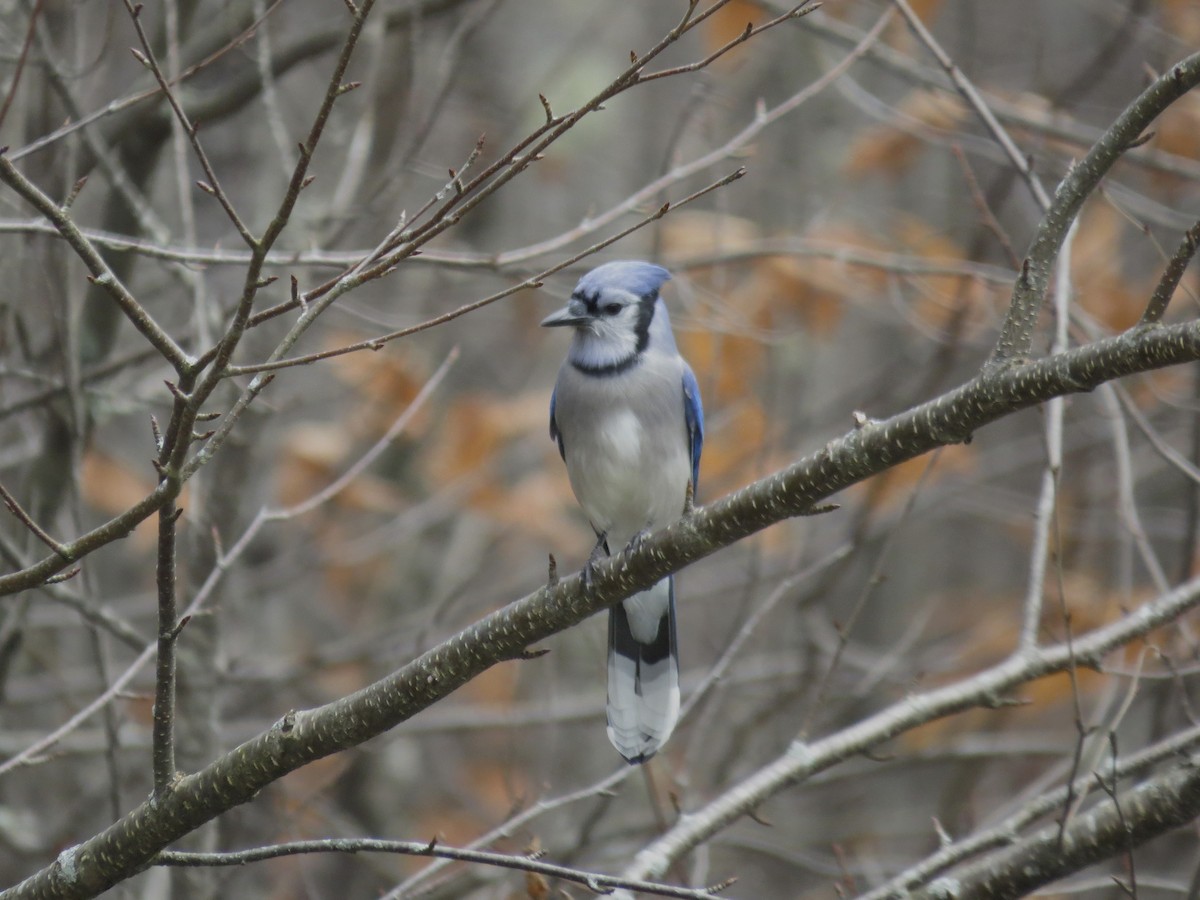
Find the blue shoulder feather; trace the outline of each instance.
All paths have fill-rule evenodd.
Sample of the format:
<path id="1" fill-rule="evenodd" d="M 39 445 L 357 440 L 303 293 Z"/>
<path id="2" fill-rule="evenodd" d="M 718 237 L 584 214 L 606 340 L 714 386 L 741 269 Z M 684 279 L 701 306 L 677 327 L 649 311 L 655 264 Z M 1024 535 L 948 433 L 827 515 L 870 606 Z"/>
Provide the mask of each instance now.
<path id="1" fill-rule="evenodd" d="M 698 490 L 698 474 L 704 436 L 704 417 L 699 387 L 691 368 L 685 364 L 682 386 L 686 426 L 688 430 L 692 468 L 692 480 L 693 498 Z"/>
<path id="2" fill-rule="evenodd" d="M 552 394 L 550 403 L 549 431 L 551 439 L 556 441 L 561 457 L 565 460 L 565 449 L 561 433 L 558 428 L 555 417 L 556 401 L 556 389 Z"/>

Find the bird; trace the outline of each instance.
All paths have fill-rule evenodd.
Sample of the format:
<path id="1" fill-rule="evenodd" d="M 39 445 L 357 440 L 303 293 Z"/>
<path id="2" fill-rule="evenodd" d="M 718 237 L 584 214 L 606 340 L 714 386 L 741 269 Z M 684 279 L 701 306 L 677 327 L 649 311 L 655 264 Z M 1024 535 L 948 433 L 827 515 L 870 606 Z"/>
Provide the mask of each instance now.
<path id="1" fill-rule="evenodd" d="M 612 549 L 637 546 L 649 533 L 678 519 L 695 497 L 704 435 L 704 415 L 697 378 L 678 350 L 660 288 L 672 276 L 664 267 L 644 261 L 619 260 L 602 264 L 581 277 L 566 307 L 542 320 L 542 327 L 572 327 L 573 335 L 550 401 L 550 433 L 565 464 L 572 490 L 598 538 L 583 572 L 587 584 L 592 567 Z M 680 696 L 674 577 L 670 576 L 609 610 L 607 662 L 607 734 L 614 747 L 630 765 L 650 759 L 670 737 L 678 717 Z"/>

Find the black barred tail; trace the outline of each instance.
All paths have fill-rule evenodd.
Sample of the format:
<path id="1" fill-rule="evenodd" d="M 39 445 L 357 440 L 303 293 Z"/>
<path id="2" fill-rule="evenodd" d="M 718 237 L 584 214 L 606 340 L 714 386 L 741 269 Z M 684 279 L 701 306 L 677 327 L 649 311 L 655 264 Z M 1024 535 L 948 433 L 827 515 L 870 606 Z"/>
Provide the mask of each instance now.
<path id="1" fill-rule="evenodd" d="M 607 732 L 611 743 L 630 764 L 645 762 L 666 742 L 676 723 L 680 703 L 673 578 L 669 577 L 647 591 L 637 594 L 610 610 L 609 618 Z"/>

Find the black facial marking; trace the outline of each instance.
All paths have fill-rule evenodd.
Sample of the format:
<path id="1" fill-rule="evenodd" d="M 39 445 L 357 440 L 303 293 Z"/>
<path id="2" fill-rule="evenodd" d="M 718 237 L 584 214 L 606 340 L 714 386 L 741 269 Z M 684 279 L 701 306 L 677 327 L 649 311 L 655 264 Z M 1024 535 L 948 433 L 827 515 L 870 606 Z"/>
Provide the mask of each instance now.
<path id="1" fill-rule="evenodd" d="M 639 363 L 642 355 L 649 343 L 649 327 L 653 318 L 655 305 L 659 296 L 658 291 L 654 290 L 640 298 L 637 303 L 637 316 L 634 326 L 636 345 L 634 351 L 622 359 L 602 364 L 593 364 L 572 360 L 571 365 L 578 371 L 591 377 L 609 377 L 618 375 L 629 370 Z M 598 315 L 599 293 L 588 295 L 577 291 L 572 297 L 584 303 L 590 315 Z"/>
<path id="2" fill-rule="evenodd" d="M 640 361 L 640 354 L 635 352 L 624 358 L 614 362 L 602 364 L 588 364 L 573 360 L 571 364 L 575 369 L 589 376 L 596 377 L 609 377 L 617 375 L 629 370 Z"/>
<path id="3" fill-rule="evenodd" d="M 594 316 L 598 314 L 598 309 L 599 291 L 590 294 L 577 290 L 572 295 L 572 299 L 576 299 L 583 302 L 588 314 Z"/>
<path id="4" fill-rule="evenodd" d="M 638 305 L 638 316 L 635 326 L 635 332 L 637 336 L 636 352 L 640 354 L 647 348 L 649 338 L 648 333 L 658 296 L 658 291 L 654 290 L 640 298 Z"/>

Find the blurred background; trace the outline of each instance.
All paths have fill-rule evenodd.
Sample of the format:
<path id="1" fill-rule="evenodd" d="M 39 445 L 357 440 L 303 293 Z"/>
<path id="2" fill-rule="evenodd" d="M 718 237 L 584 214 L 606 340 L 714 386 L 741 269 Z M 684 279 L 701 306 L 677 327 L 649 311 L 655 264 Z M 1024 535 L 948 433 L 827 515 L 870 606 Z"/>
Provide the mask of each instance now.
<path id="1" fill-rule="evenodd" d="M 819 12 L 766 31 L 702 69 L 638 86 L 583 120 L 534 165 L 394 273 L 340 298 L 295 350 L 309 354 L 418 324 L 515 284 L 743 166 L 747 174 L 529 289 L 381 349 L 282 371 L 184 496 L 182 602 L 208 593 L 180 639 L 180 767 L 193 771 L 293 708 L 313 707 L 359 688 L 546 581 L 548 553 L 575 572 L 594 543 L 547 430 L 549 396 L 566 337 L 536 327 L 589 267 L 608 258 L 650 258 L 675 273 L 665 292 L 680 343 L 701 384 L 708 423 L 698 500 L 704 504 L 805 455 L 852 427 L 854 411 L 883 418 L 969 379 L 989 353 L 1039 212 L 1030 190 L 889 3 L 829 0 Z M 604 617 L 547 641 L 543 658 L 497 666 L 446 701 L 370 744 L 297 771 L 192 838 L 195 848 L 232 849 L 287 839 L 354 836 L 470 843 L 518 816 L 492 846 L 510 853 L 541 846 L 552 861 L 616 872 L 669 823 L 782 753 L 796 736 L 825 736 L 915 691 L 950 682 L 1007 656 L 1019 635 L 1046 444 L 1043 413 L 1031 409 L 842 494 L 837 512 L 785 523 L 693 566 L 679 578 L 685 718 L 664 752 L 646 769 L 626 769 L 604 736 Z M 338 101 L 294 220 L 280 240 L 264 305 L 320 284 L 422 207 L 486 134 L 478 171 L 545 121 L 540 92 L 558 115 L 585 103 L 680 20 L 683 2 L 380 1 L 349 69 L 361 87 Z M 1068 777 L 1082 724 L 1114 724 L 1124 754 L 1192 725 L 1197 625 L 1183 621 L 1077 679 L 1049 678 L 1021 692 L 1022 705 L 960 715 L 919 729 L 774 798 L 669 873 L 696 886 L 737 876 L 734 897 L 853 896 L 937 848 L 939 826 L 955 837 L 999 818 Z M 194 182 L 205 177 L 159 100 L 129 101 L 152 88 L 123 4 L 7 1 L 0 16 L 1 145 L 41 190 L 60 202 L 88 175 L 70 209 L 80 227 L 144 241 L 156 254 L 101 240 L 104 256 L 158 321 L 190 349 L 210 344 L 240 292 L 245 260 L 227 216 Z M 0 878 L 11 885 L 147 796 L 153 666 L 118 684 L 155 631 L 154 520 L 87 559 L 78 578 L 0 604 Z M 169 371 L 23 201 L 0 191 L 0 480 L 50 533 L 65 540 L 131 506 L 154 486 L 152 418 L 170 415 Z M 1196 573 L 1197 483 L 1164 458 L 1164 446 L 1197 463 L 1200 381 L 1193 365 L 1069 399 L 1042 639 L 1085 632 Z M 1190 0 L 913 0 L 912 5 L 1013 136 L 1049 189 L 1152 77 L 1200 45 L 1200 7 Z M 178 88 L 225 191 L 254 232 L 273 217 L 344 36 L 349 13 L 335 0 L 168 0 L 141 13 L 167 72 L 190 72 Z M 1179 100 L 1085 206 L 1071 249 L 1075 341 L 1136 323 L 1169 255 L 1200 210 L 1200 96 Z M 137 897 L 552 896 L 517 873 L 393 857 L 317 856 L 200 873 L 151 870 L 119 890 Z M 667 51 L 652 70 L 696 62 L 787 6 L 736 0 Z M 1198 856 L 1194 832 L 1162 839 L 1137 855 L 1145 895 L 1186 895 Z M 455 347 L 459 358 L 404 430 L 363 474 L 311 511 L 290 510 L 338 478 L 387 432 Z M 6 572 L 46 551 L 11 517 L 2 524 Z M 235 363 L 261 362 L 296 314 L 252 330 Z M 1119 862 L 1078 875 L 1062 893 L 1111 894 Z M 1167 318 L 1196 316 L 1197 279 L 1187 276 Z M 44 749 L 38 742 L 102 696 L 106 702 Z M 219 412 L 237 395 L 232 383 L 213 397 Z"/>

